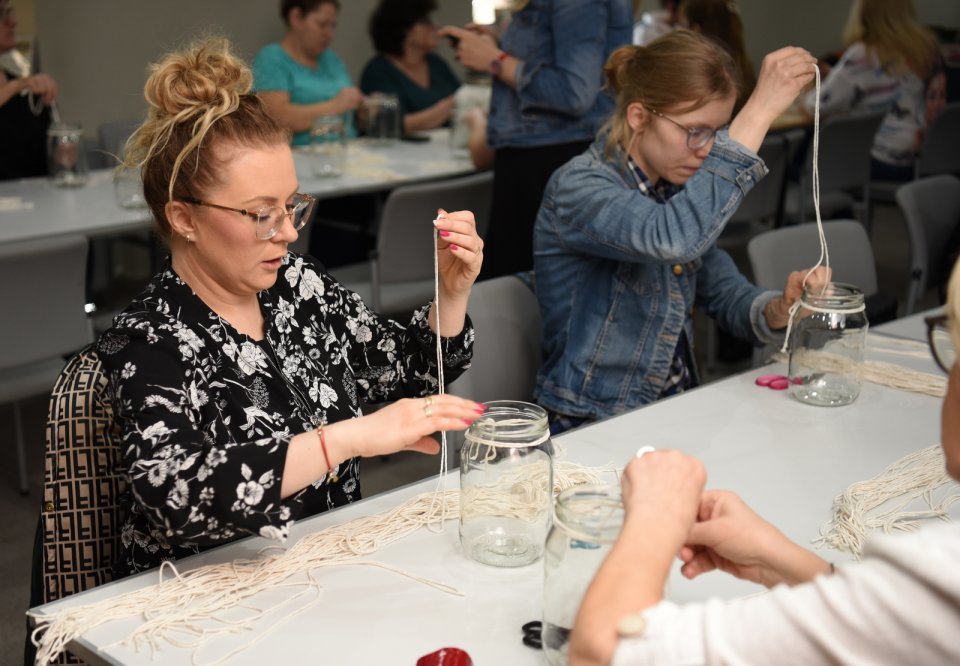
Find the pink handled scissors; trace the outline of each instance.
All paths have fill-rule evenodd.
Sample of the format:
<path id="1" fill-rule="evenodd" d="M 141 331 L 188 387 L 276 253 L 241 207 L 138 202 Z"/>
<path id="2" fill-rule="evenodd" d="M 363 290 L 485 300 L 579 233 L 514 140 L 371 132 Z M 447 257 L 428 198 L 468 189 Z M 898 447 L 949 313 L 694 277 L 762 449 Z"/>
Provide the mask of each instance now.
<path id="1" fill-rule="evenodd" d="M 756 385 L 774 390 L 783 390 L 787 389 L 790 383 L 788 378 L 786 376 L 778 375 L 762 375 L 755 380 Z"/>

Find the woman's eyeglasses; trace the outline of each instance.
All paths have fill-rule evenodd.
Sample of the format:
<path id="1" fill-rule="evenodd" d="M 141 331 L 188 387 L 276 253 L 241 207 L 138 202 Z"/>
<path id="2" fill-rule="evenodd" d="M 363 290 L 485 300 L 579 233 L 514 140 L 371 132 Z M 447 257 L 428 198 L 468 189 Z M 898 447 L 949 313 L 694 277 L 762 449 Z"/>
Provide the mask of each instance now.
<path id="1" fill-rule="evenodd" d="M 235 212 L 248 217 L 256 223 L 256 235 L 258 239 L 268 240 L 277 234 L 285 218 L 289 217 L 294 228 L 299 231 L 308 222 L 316 202 L 315 197 L 297 192 L 286 205 L 286 209 L 276 206 L 268 206 L 253 210 L 235 208 L 207 202 L 191 197 L 182 198 L 185 203 Z"/>
<path id="2" fill-rule="evenodd" d="M 706 146 L 718 131 L 708 127 L 688 127 L 652 108 L 647 107 L 651 113 L 672 123 L 683 130 L 687 133 L 686 144 L 692 150 L 697 150 Z"/>
<path id="3" fill-rule="evenodd" d="M 927 326 L 927 337 L 932 355 L 936 363 L 944 372 L 949 373 L 957 358 L 957 353 L 950 330 L 950 322 L 946 314 L 924 318 Z"/>

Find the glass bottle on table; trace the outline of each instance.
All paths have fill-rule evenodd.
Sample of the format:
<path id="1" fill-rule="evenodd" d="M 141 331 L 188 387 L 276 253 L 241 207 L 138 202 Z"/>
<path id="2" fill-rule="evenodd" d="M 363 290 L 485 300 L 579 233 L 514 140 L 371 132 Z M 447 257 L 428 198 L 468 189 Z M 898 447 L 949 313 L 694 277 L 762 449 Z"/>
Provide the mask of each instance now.
<path id="1" fill-rule="evenodd" d="M 343 115 L 328 115 L 315 118 L 310 131 L 311 140 L 309 150 L 312 174 L 319 177 L 338 177 L 344 173 L 347 147 L 346 142 L 346 123 Z"/>
<path id="2" fill-rule="evenodd" d="M 366 133 L 377 145 L 392 145 L 401 137 L 401 122 L 399 100 L 396 95 L 376 92 L 370 95 L 365 100 L 366 124 Z"/>
<path id="3" fill-rule="evenodd" d="M 81 187 L 86 184 L 88 176 L 88 165 L 83 138 L 84 132 L 80 126 L 60 123 L 54 123 L 47 129 L 47 141 L 48 173 L 54 184 L 61 187 Z"/>

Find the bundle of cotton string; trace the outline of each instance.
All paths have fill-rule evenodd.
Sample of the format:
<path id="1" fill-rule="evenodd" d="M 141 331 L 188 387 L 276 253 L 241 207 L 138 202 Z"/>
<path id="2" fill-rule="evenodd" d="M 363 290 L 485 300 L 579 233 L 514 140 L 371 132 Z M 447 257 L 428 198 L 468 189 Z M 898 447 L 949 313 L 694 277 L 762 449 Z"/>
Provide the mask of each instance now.
<path id="1" fill-rule="evenodd" d="M 173 564 L 165 563 L 160 570 L 160 583 L 113 598 L 47 615 L 32 614 L 38 625 L 32 637 L 38 648 L 37 663 L 47 663 L 63 650 L 70 641 L 105 623 L 124 618 L 141 617 L 146 621 L 121 642 L 138 649 L 145 646 L 155 651 L 163 641 L 179 647 L 199 648 L 217 637 L 258 629 L 256 637 L 209 664 L 221 663 L 259 640 L 280 623 L 318 604 L 322 583 L 314 576 L 317 568 L 344 565 L 363 565 L 384 568 L 450 594 L 462 594 L 454 587 L 412 575 L 386 565 L 358 558 L 369 555 L 427 525 L 459 517 L 460 501 L 458 490 L 421 494 L 387 512 L 363 517 L 306 536 L 286 552 L 253 560 L 240 560 L 179 573 Z M 599 482 L 599 473 L 607 470 L 593 470 L 567 462 L 558 461 L 554 468 L 554 494 L 574 485 Z M 296 593 L 264 608 L 255 608 L 252 603 L 253 596 L 282 587 L 298 588 Z M 302 601 L 301 606 L 287 612 L 267 627 L 260 624 L 266 618 Z M 297 574 L 305 574 L 306 579 L 289 580 Z M 168 570 L 175 577 L 162 580 Z M 543 480 L 527 479 L 536 485 Z M 227 617 L 231 610 L 237 617 Z"/>
<path id="2" fill-rule="evenodd" d="M 897 389 L 942 398 L 946 393 L 946 378 L 941 375 L 922 372 L 897 364 L 878 361 L 866 360 L 861 363 L 858 371 L 864 381 Z M 798 357 L 803 366 L 820 372 L 850 374 L 855 372 L 854 363 L 850 358 L 826 352 L 804 349 L 790 352 Z M 785 362 L 787 357 L 781 353 L 773 356 L 774 360 Z"/>
<path id="3" fill-rule="evenodd" d="M 954 502 L 960 500 L 960 486 L 947 474 L 942 447 L 938 444 L 912 453 L 895 462 L 872 479 L 855 483 L 835 498 L 831 519 L 822 526 L 815 544 L 851 552 L 858 560 L 861 555 L 864 541 L 869 531 L 879 529 L 886 533 L 894 531 L 911 531 L 917 529 L 921 520 L 932 518 L 950 520 L 948 509 Z M 951 487 L 938 501 L 934 497 L 934 493 L 947 483 Z M 921 499 L 927 507 L 922 509 L 911 509 L 910 504 Z"/>

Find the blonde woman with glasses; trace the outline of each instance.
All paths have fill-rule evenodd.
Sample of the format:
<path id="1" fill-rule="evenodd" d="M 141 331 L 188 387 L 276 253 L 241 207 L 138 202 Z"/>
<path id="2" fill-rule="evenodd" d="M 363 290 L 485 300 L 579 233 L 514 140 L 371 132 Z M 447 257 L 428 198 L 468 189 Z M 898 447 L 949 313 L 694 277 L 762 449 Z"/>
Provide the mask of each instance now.
<path id="1" fill-rule="evenodd" d="M 482 244 L 469 211 L 438 215 L 441 322 L 438 330 L 437 304 L 426 304 L 403 323 L 381 317 L 332 278 L 313 258 L 287 252 L 315 208 L 313 198 L 300 192 L 287 133 L 251 91 L 251 73 L 222 40 L 208 40 L 153 64 L 145 90 L 150 114 L 128 143 L 129 163 L 141 171 L 145 195 L 160 234 L 170 246 L 169 262 L 98 341 L 98 353 L 109 377 L 112 402 L 122 434 L 132 510 L 124 527 L 114 577 L 119 577 L 250 534 L 284 540 L 293 521 L 361 498 L 358 458 L 409 450 L 434 453 L 439 449 L 430 435 L 439 430 L 463 430 L 484 408 L 479 404 L 437 392 L 436 344 L 439 334 L 446 380 L 459 376 L 471 358 L 473 331 L 466 317 L 467 298 L 482 261 Z M 362 404 L 397 401 L 369 416 L 362 416 Z"/>
<path id="2" fill-rule="evenodd" d="M 927 86 L 942 80 L 943 65 L 934 34 L 917 21 L 912 0 L 854 0 L 843 33 L 845 52 L 823 81 L 820 98 L 820 112 L 824 116 L 852 113 L 885 112 L 884 117 L 874 139 L 871 155 L 871 175 L 875 180 L 912 180 L 914 162 L 927 122 Z M 811 90 L 804 99 L 805 110 L 812 115 L 816 100 L 816 90 Z"/>

